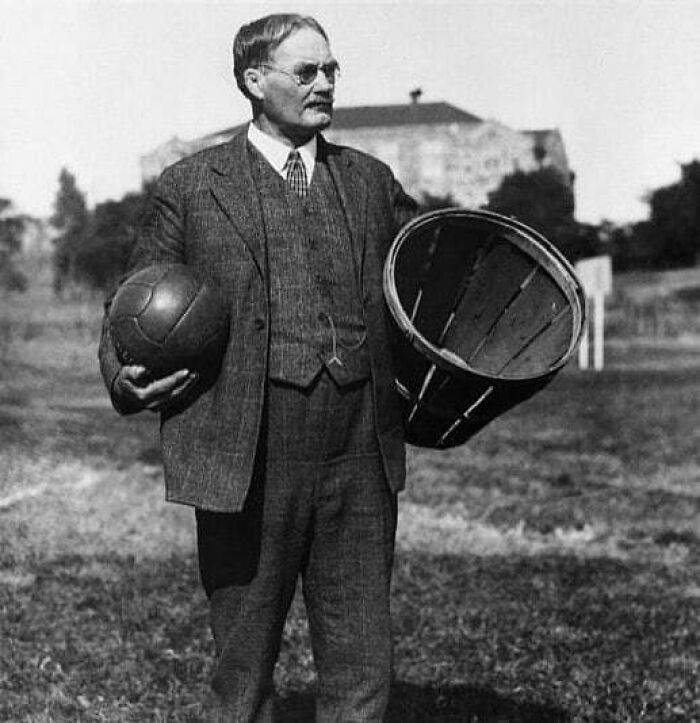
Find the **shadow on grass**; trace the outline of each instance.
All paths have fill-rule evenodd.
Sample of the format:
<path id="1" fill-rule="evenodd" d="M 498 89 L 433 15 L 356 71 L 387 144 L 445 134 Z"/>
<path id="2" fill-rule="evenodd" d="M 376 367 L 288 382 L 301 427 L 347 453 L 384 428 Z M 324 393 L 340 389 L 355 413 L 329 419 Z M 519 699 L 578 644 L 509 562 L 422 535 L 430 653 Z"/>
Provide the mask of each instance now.
<path id="1" fill-rule="evenodd" d="M 393 685 L 386 723 L 558 723 L 571 720 L 562 709 L 539 704 L 518 702 L 502 696 L 491 690 L 462 685 L 444 686 L 424 686 L 398 681 Z M 279 700 L 277 713 L 280 723 L 305 723 L 314 719 L 314 697 L 311 689 L 293 693 Z"/>

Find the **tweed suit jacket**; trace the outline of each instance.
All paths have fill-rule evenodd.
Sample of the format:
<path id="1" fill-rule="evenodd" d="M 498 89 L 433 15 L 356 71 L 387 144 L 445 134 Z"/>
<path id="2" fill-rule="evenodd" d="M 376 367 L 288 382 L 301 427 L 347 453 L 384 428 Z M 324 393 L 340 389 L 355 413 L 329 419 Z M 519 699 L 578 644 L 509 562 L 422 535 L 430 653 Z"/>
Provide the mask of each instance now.
<path id="1" fill-rule="evenodd" d="M 228 513 L 242 509 L 251 480 L 264 408 L 270 338 L 270 315 L 268 269 L 262 209 L 252 175 L 246 128 L 229 142 L 186 158 L 165 170 L 156 185 L 152 216 L 136 242 L 128 274 L 155 263 L 183 263 L 219 290 L 230 311 L 230 336 L 219 376 L 214 383 L 184 406 L 161 413 L 161 437 L 167 500 Z M 327 143 L 319 136 L 319 157 L 325 157 L 346 217 L 361 278 L 361 293 L 370 357 L 377 432 L 388 484 L 396 492 L 404 486 L 405 455 L 402 419 L 393 380 L 390 340 L 390 325 L 382 288 L 383 263 L 395 234 L 415 213 L 415 202 L 406 195 L 385 164 L 359 151 Z M 110 303 L 108 298 L 99 353 L 101 370 L 116 409 L 123 414 L 133 413 L 113 391 L 113 382 L 120 367 L 106 321 Z"/>

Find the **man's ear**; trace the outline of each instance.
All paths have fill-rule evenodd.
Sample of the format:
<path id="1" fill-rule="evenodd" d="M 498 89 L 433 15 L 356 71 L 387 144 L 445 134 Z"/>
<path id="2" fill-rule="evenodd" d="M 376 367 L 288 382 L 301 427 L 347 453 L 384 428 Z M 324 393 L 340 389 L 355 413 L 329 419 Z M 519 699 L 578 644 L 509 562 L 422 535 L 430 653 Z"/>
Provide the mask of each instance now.
<path id="1" fill-rule="evenodd" d="M 264 73 L 258 68 L 247 68 L 243 74 L 244 83 L 251 99 L 260 100 L 264 99 L 264 91 L 262 87 L 262 83 L 264 79 Z"/>

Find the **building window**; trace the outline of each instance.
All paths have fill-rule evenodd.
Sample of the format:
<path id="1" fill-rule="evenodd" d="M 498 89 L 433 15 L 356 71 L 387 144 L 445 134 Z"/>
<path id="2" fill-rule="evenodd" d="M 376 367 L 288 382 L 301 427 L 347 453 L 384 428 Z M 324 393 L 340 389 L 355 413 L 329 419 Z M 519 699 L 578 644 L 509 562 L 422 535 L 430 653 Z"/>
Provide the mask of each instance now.
<path id="1" fill-rule="evenodd" d="M 445 168 L 444 147 L 443 142 L 430 140 L 421 142 L 418 148 L 418 156 L 420 160 L 420 173 L 422 182 L 432 189 L 440 185 L 444 177 Z"/>

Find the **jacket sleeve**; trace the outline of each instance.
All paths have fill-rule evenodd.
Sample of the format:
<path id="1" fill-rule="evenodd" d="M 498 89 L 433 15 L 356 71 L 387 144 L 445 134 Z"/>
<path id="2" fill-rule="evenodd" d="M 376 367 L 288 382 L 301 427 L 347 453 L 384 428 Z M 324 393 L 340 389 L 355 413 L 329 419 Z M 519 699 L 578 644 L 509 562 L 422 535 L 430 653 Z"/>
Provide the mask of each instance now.
<path id="1" fill-rule="evenodd" d="M 184 205 L 179 187 L 177 170 L 167 168 L 159 180 L 153 193 L 151 211 L 139 230 L 136 243 L 129 262 L 127 271 L 116 286 L 108 295 L 104 304 L 104 313 L 98 355 L 101 373 L 114 407 L 121 414 L 131 414 L 140 410 L 128 406 L 114 391 L 114 383 L 122 365 L 118 357 L 110 332 L 108 317 L 114 295 L 123 281 L 134 273 L 141 269 L 156 263 L 185 263 L 184 240 Z"/>
<path id="2" fill-rule="evenodd" d="M 401 185 L 396 179 L 392 177 L 392 186 L 391 197 L 394 216 L 394 237 L 401 229 L 401 228 L 418 215 L 419 211 L 417 202 L 410 196 L 406 193 Z"/>

